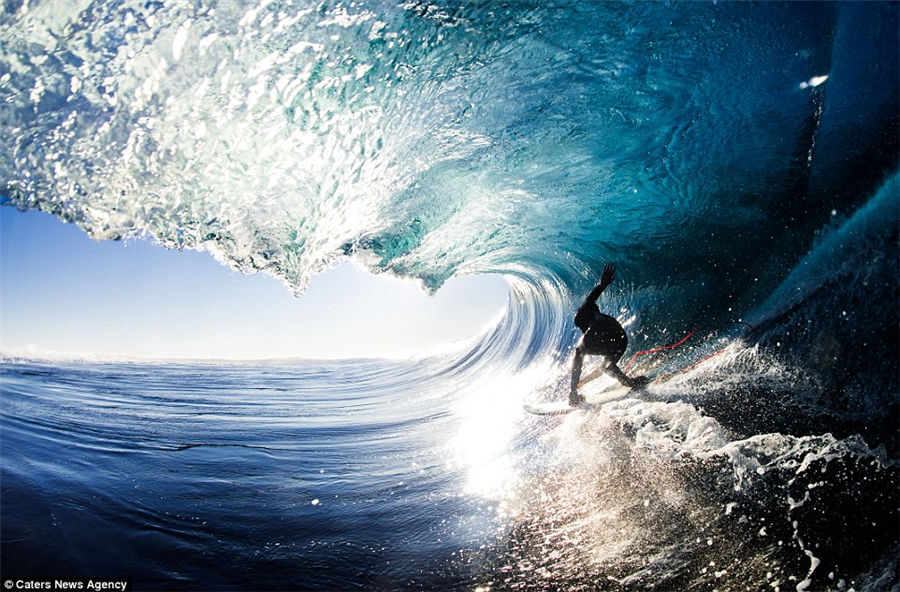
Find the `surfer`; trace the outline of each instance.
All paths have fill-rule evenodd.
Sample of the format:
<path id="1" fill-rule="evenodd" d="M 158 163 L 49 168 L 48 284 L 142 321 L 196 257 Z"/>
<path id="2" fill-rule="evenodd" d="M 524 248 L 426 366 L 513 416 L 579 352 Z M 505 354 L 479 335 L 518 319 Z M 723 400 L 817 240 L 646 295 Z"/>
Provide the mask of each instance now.
<path id="1" fill-rule="evenodd" d="M 628 341 L 626 334 L 620 323 L 615 318 L 601 313 L 596 303 L 600 295 L 614 281 L 616 269 L 615 264 L 609 263 L 604 268 L 600 282 L 589 294 L 575 316 L 575 324 L 584 333 L 576 347 L 572 370 L 569 402 L 572 407 L 584 403 L 584 397 L 577 392 L 580 386 L 605 372 L 626 386 L 633 388 L 646 384 L 650 381 L 644 376 L 629 377 L 616 365 L 627 348 Z M 579 381 L 582 370 L 584 355 L 602 356 L 604 360 L 600 368 L 586 377 L 583 381 Z"/>

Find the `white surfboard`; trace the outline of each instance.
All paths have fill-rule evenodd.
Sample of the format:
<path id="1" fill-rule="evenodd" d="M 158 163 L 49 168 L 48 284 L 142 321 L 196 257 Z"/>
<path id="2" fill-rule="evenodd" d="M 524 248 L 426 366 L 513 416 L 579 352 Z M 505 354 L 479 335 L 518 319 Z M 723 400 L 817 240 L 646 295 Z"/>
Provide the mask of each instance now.
<path id="1" fill-rule="evenodd" d="M 538 415 L 562 415 L 577 410 L 594 410 L 598 409 L 608 402 L 625 398 L 632 392 L 631 388 L 616 384 L 613 388 L 592 393 L 590 389 L 581 389 L 586 401 L 574 407 L 569 405 L 568 400 L 551 401 L 547 402 L 525 403 L 524 407 L 527 412 Z"/>

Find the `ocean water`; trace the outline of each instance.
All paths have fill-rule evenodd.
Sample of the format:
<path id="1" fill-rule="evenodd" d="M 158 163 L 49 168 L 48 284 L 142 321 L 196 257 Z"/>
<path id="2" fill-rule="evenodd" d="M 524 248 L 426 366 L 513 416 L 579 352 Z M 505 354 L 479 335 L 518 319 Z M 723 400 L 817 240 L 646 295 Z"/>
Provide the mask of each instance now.
<path id="1" fill-rule="evenodd" d="M 0 9 L 0 194 L 6 207 L 47 211 L 102 240 L 146 236 L 169 248 L 206 250 L 237 270 L 271 273 L 300 294 L 311 275 L 348 256 L 377 271 L 418 278 L 431 290 L 453 275 L 490 273 L 505 276 L 510 293 L 508 313 L 466 349 L 424 359 L 246 364 L 48 362 L 4 357 L 2 370 L 0 580 L 40 577 L 128 577 L 135 589 L 470 590 L 891 590 L 897 587 L 900 434 L 898 430 L 900 151 L 900 61 L 897 3 L 624 3 L 264 2 L 6 2 Z M 570 355 L 577 336 L 570 315 L 608 260 L 618 262 L 621 278 L 599 303 L 627 326 L 630 355 L 693 335 L 682 347 L 637 357 L 633 370 L 658 377 L 651 386 L 590 411 L 549 418 L 525 413 L 523 403 L 565 398 Z"/>

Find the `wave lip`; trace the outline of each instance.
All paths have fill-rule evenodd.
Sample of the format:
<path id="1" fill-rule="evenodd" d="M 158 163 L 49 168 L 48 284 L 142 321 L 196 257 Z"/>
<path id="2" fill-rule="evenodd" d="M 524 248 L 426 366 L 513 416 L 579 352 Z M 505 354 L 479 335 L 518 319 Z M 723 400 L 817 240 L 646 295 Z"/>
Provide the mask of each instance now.
<path id="1" fill-rule="evenodd" d="M 847 65 L 871 62 L 852 48 L 858 46 L 883 59 L 885 72 L 896 68 L 895 36 L 874 36 L 866 16 L 855 9 L 822 5 L 751 7 L 695 5 L 676 15 L 669 8 L 620 5 L 422 10 L 413 5 L 327 6 L 317 10 L 279 6 L 93 5 L 76 14 L 58 14 L 47 1 L 20 6 L 0 28 L 10 50 L 3 58 L 6 125 L 0 138 L 13 157 L 0 165 L 0 191 L 14 207 L 47 211 L 105 240 L 146 234 L 168 248 L 207 249 L 225 263 L 246 272 L 267 271 L 301 292 L 311 276 L 348 254 L 377 269 L 419 278 L 432 290 L 454 275 L 474 273 L 526 274 L 534 283 L 550 276 L 573 292 L 585 290 L 605 261 L 616 260 L 638 285 L 670 283 L 682 304 L 659 317 L 678 315 L 687 325 L 712 316 L 711 327 L 722 321 L 714 306 L 745 308 L 779 281 L 832 209 L 853 206 L 896 161 L 897 140 L 863 133 L 852 147 L 873 157 L 860 174 L 840 165 L 835 141 L 855 125 L 842 115 L 851 107 L 888 131 L 898 125 L 881 107 L 896 103 L 895 76 L 875 78 L 862 96 Z M 882 27 L 896 21 L 896 10 L 879 5 L 872 17 Z M 797 80 L 818 81 L 827 72 L 828 82 L 798 90 Z M 770 19 L 787 24 L 778 36 L 769 29 Z M 746 71 L 768 71 L 766 77 L 734 77 Z M 836 191 L 824 189 L 818 179 L 826 173 Z M 759 271 L 759 257 L 778 262 Z"/>

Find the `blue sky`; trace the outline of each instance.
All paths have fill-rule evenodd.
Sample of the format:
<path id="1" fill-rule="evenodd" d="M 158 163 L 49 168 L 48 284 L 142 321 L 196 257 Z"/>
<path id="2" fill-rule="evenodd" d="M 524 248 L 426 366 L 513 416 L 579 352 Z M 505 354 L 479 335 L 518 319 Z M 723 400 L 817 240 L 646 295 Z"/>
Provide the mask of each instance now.
<path id="1" fill-rule="evenodd" d="M 382 274 L 374 276 L 353 263 L 342 264 L 314 278 L 305 294 L 298 299 L 278 280 L 263 274 L 247 276 L 224 267 L 206 253 L 170 251 L 142 239 L 127 242 L 93 241 L 78 228 L 43 213 L 0 207 L 0 348 L 4 353 L 43 356 L 238 359 L 290 358 L 399 357 L 426 352 L 478 334 L 505 309 L 507 297 L 505 281 L 495 276 L 453 278 L 433 297 L 428 296 L 413 282 Z"/>

